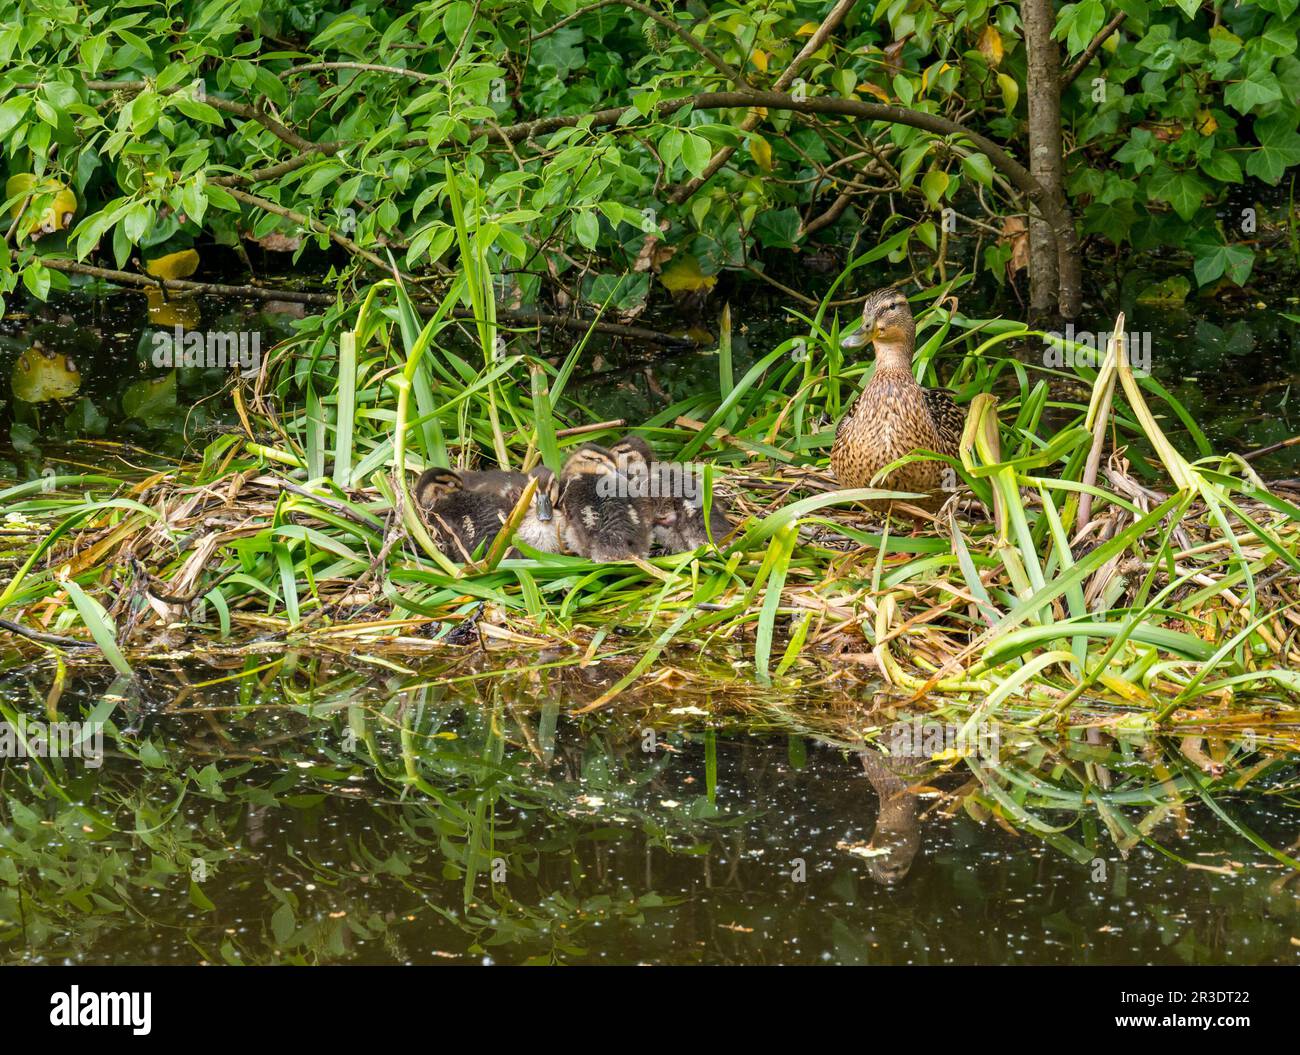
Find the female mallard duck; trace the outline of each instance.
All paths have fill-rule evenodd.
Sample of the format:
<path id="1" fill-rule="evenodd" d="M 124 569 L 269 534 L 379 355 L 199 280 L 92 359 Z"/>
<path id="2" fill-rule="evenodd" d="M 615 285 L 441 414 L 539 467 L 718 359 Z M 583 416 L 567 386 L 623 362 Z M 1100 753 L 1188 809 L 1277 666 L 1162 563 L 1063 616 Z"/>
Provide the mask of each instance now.
<path id="1" fill-rule="evenodd" d="M 956 457 L 965 417 L 948 392 L 925 389 L 916 382 L 911 369 L 916 327 L 905 295 L 890 287 L 873 293 L 865 300 L 862 329 L 842 342 L 844 347 L 858 347 L 869 341 L 873 342 L 877 361 L 873 375 L 851 409 L 839 422 L 830 457 L 831 467 L 838 482 L 846 488 L 877 487 L 931 494 L 940 490 L 946 465 L 936 460 L 919 460 L 907 463 L 873 484 L 873 479 L 883 467 L 912 452 L 921 449 Z M 868 502 L 869 508 L 880 508 L 888 502 Z M 934 498 L 917 504 L 934 505 Z"/>
<path id="2" fill-rule="evenodd" d="M 650 550 L 653 513 L 650 499 L 638 493 L 642 489 L 632 482 L 635 475 L 648 472 L 641 454 L 633 454 L 624 464 L 625 472 L 607 449 L 594 444 L 583 444 L 574 451 L 564 465 L 559 482 L 558 508 L 563 518 L 563 540 L 568 551 L 601 562 L 617 561 L 647 556 Z"/>
<path id="3" fill-rule="evenodd" d="M 644 489 L 649 500 L 653 518 L 652 535 L 654 544 L 665 553 L 689 552 L 707 544 L 711 535 L 714 542 L 719 542 L 732 530 L 725 501 L 716 491 L 713 495 L 707 526 L 703 508 L 703 486 L 692 466 L 679 463 L 656 461 L 648 443 L 640 437 L 628 435 L 609 449 L 623 470 L 636 480 L 636 468 L 641 462 L 648 466 Z"/>

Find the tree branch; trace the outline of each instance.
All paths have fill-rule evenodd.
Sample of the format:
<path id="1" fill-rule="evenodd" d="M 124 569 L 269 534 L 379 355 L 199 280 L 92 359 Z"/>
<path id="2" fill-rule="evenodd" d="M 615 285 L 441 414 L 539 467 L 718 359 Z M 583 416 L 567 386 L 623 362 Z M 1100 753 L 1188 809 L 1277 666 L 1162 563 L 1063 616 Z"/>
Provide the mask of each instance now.
<path id="1" fill-rule="evenodd" d="M 784 92 L 792 85 L 799 71 L 825 43 L 828 38 L 843 21 L 856 4 L 856 0 L 840 0 L 835 6 L 775 83 L 774 90 Z M 733 154 L 736 148 L 729 146 L 721 149 L 712 157 L 702 174 L 685 182 L 672 193 L 669 200 L 674 204 L 680 204 L 689 198 L 721 169 Z M 752 131 L 762 120 L 757 113 L 750 113 L 741 124 L 742 131 Z"/>
<path id="2" fill-rule="evenodd" d="M 19 636 L 24 637 L 39 643 L 62 647 L 91 648 L 97 647 L 94 642 L 88 642 L 34 630 L 21 624 L 5 619 L 0 619 L 0 628 Z"/>
<path id="3" fill-rule="evenodd" d="M 271 131 L 276 137 L 300 151 L 305 151 L 316 148 L 316 144 L 302 137 L 274 118 L 252 105 L 239 103 L 213 96 L 205 96 L 203 101 L 215 109 L 254 121 Z M 89 91 L 138 93 L 153 86 L 147 81 L 100 81 L 92 80 L 84 83 Z M 172 95 L 184 90 L 182 86 L 175 86 L 159 92 L 160 95 Z"/>
<path id="4" fill-rule="evenodd" d="M 709 92 L 660 102 L 656 113 L 662 118 L 687 107 L 698 109 L 764 108 L 810 114 L 829 114 L 914 127 L 941 136 L 962 136 L 986 156 L 1019 193 L 1026 195 L 1048 223 L 1059 259 L 1077 261 L 1078 243 L 1073 217 L 1066 203 L 1056 200 L 1026 169 L 994 141 L 946 117 L 891 105 L 827 96 L 813 96 L 800 99 L 779 92 L 759 91 L 737 91 L 729 92 Z M 584 122 L 589 128 L 615 125 L 633 106 L 612 108 L 588 114 L 544 118 L 511 126 L 478 126 L 473 135 L 516 141 Z M 1079 290 L 1062 282 L 1059 309 L 1066 318 L 1077 317 Z M 1077 270 L 1076 264 L 1061 269 L 1067 275 Z"/>
<path id="5" fill-rule="evenodd" d="M 290 220 L 300 226 L 325 234 L 334 242 L 351 254 L 358 256 L 382 270 L 389 271 L 391 266 L 379 256 L 321 222 L 313 219 L 270 200 L 246 193 L 232 187 L 228 192 L 238 201 Z M 409 276 L 402 275 L 403 280 L 409 280 Z"/>
<path id="6" fill-rule="evenodd" d="M 1071 84 L 1090 63 L 1106 40 L 1123 24 L 1127 17 L 1127 12 L 1120 11 L 1111 21 L 1102 28 L 1084 50 L 1079 57 L 1061 77 L 1060 88 L 1062 92 Z"/>
<path id="7" fill-rule="evenodd" d="M 245 285 L 233 285 L 161 278 L 99 267 L 57 257 L 41 257 L 44 266 L 63 272 L 90 276 L 121 285 L 144 289 L 164 289 L 182 293 L 196 293 L 292 302 L 320 306 L 333 306 L 339 299 L 333 294 Z M 610 336 L 674 347 L 695 347 L 695 342 L 688 338 L 676 337 L 646 328 L 567 316 L 497 307 L 496 320 L 511 326 L 532 326 L 558 328 L 583 333 L 593 330 Z M 451 314 L 453 318 L 464 321 L 474 321 L 473 311 L 455 308 Z M 432 305 L 416 304 L 421 315 L 432 316 L 436 310 Z"/>
<path id="8" fill-rule="evenodd" d="M 293 66 L 276 75 L 281 79 L 301 73 L 339 69 L 345 69 L 392 74 L 422 81 L 435 81 L 439 79 L 438 75 L 421 72 L 400 67 L 355 62 L 338 61 L 334 62 L 317 62 Z"/>

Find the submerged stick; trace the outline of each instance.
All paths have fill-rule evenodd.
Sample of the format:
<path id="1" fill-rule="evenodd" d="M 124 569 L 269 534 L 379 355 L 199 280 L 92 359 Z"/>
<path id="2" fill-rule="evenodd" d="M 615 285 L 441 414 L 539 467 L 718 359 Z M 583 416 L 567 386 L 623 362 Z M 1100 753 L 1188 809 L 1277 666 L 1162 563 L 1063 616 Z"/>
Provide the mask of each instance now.
<path id="1" fill-rule="evenodd" d="M 63 647 L 96 648 L 95 643 L 42 632 L 31 629 L 21 624 L 5 619 L 0 619 L 0 628 L 8 631 L 18 636 L 26 638 L 39 643 Z"/>
<path id="2" fill-rule="evenodd" d="M 67 273 L 80 274 L 136 288 L 169 290 L 185 293 L 198 293 L 269 300 L 280 300 L 327 307 L 335 304 L 339 298 L 332 294 L 248 285 L 237 285 L 159 278 L 113 269 L 102 268 L 60 258 L 42 257 L 44 266 Z M 497 307 L 496 312 L 497 321 L 516 326 L 550 327 L 585 333 L 592 330 L 611 336 L 674 347 L 691 348 L 697 343 L 688 337 L 677 337 L 647 328 L 540 312 L 534 312 Z M 474 313 L 466 309 L 454 309 L 451 317 L 464 321 L 475 321 Z M 415 305 L 420 314 L 431 317 L 436 310 L 433 306 Z"/>

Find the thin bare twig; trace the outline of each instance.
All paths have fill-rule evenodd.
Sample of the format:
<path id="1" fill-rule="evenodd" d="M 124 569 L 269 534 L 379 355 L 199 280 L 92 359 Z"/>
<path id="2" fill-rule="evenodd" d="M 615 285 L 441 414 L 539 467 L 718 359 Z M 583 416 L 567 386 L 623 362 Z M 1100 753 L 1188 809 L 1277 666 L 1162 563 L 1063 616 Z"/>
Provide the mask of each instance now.
<path id="1" fill-rule="evenodd" d="M 1062 91 L 1074 81 L 1092 60 L 1105 41 L 1123 24 L 1127 17 L 1127 12 L 1119 11 L 1097 34 L 1067 71 L 1061 76 L 1060 87 Z"/>

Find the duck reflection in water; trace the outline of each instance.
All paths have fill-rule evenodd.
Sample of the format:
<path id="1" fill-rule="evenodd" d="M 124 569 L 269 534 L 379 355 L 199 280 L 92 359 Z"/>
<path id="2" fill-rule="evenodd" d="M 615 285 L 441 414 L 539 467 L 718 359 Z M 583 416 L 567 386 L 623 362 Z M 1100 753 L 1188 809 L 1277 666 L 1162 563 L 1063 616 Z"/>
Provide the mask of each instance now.
<path id="1" fill-rule="evenodd" d="M 865 750 L 859 754 L 865 773 L 879 799 L 879 810 L 874 831 L 868 845 L 873 854 L 865 859 L 871 878 L 881 885 L 892 886 L 901 882 L 909 872 L 921 846 L 918 799 L 907 790 L 920 777 L 918 760 L 888 757 L 874 750 Z"/>

